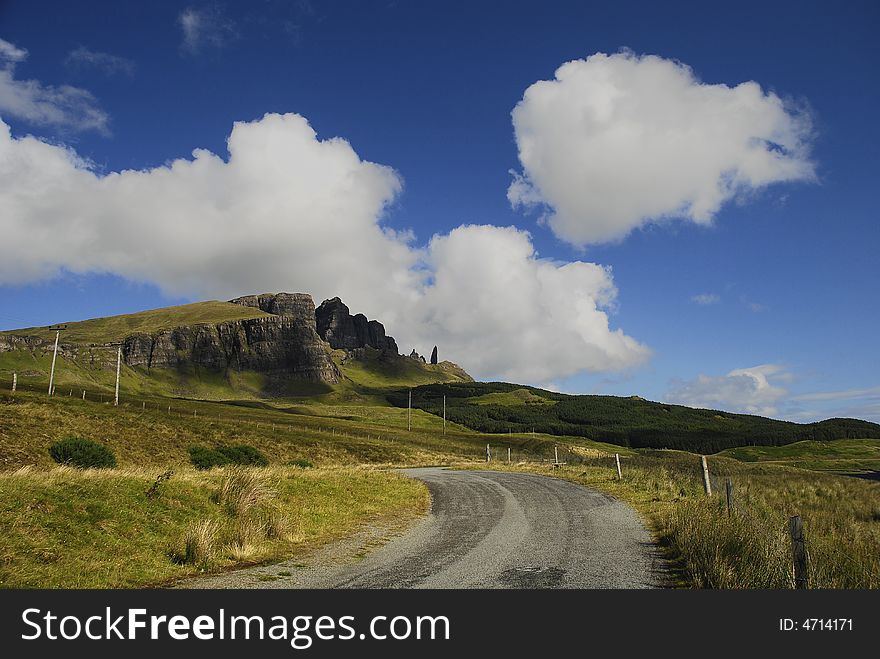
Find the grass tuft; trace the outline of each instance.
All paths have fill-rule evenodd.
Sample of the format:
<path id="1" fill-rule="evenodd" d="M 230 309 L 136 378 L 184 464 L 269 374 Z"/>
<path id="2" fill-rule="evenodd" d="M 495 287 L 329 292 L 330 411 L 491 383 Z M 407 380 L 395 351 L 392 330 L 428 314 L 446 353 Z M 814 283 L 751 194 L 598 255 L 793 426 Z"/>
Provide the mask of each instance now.
<path id="1" fill-rule="evenodd" d="M 272 487 L 265 482 L 265 478 L 258 470 L 244 467 L 232 467 L 227 470 L 223 477 L 219 488 L 215 496 L 215 501 L 227 511 L 229 515 L 235 518 L 247 516 L 254 509 L 270 500 L 272 496 Z"/>
<path id="2" fill-rule="evenodd" d="M 179 558 L 180 562 L 186 565 L 191 565 L 204 568 L 210 565 L 216 553 L 216 544 L 220 526 L 216 520 L 202 520 L 190 524 L 186 529 L 183 540 L 184 549 Z"/>

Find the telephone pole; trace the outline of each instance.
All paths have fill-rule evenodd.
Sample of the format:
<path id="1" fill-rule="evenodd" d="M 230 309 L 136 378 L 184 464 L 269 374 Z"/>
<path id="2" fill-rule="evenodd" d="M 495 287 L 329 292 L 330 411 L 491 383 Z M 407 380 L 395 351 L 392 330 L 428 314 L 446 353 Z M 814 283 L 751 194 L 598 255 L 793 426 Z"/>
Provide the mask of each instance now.
<path id="1" fill-rule="evenodd" d="M 49 386 L 48 389 L 48 395 L 51 396 L 53 392 L 54 374 L 57 356 L 58 346 L 59 344 L 60 330 L 56 330 L 56 336 L 54 346 L 53 357 L 51 366 Z"/>
<path id="2" fill-rule="evenodd" d="M 114 406 L 118 406 L 119 400 L 120 371 L 121 367 L 121 345 L 118 349 L 117 360 L 116 378 L 115 389 L 115 393 Z"/>

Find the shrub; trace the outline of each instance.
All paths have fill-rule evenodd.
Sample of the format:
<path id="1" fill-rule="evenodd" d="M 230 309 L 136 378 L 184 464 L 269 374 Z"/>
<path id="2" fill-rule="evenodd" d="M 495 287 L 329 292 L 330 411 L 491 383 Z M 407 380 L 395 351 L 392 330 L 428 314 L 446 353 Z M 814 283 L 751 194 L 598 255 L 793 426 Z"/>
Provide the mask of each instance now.
<path id="1" fill-rule="evenodd" d="M 216 466 L 232 465 L 253 466 L 267 466 L 270 462 L 259 450 L 247 445 L 238 445 L 230 446 L 222 445 L 214 449 L 198 446 L 189 447 L 189 451 L 192 464 L 199 469 L 209 469 Z"/>
<path id="2" fill-rule="evenodd" d="M 75 437 L 69 437 L 55 443 L 49 447 L 49 454 L 56 463 L 81 468 L 111 468 L 116 466 L 116 460 L 112 451 L 104 445 L 86 439 Z"/>
<path id="3" fill-rule="evenodd" d="M 292 466 L 299 467 L 304 469 L 314 467 L 313 463 L 308 460 L 304 459 L 297 459 L 291 460 L 288 464 L 288 466 Z"/>
<path id="4" fill-rule="evenodd" d="M 229 464 L 229 459 L 224 455 L 215 449 L 211 449 L 199 446 L 193 446 L 189 448 L 190 459 L 193 465 L 198 469 L 209 469 L 216 466 L 221 466 Z"/>
<path id="5" fill-rule="evenodd" d="M 259 450 L 247 445 L 236 445 L 232 446 L 221 446 L 216 450 L 227 457 L 230 463 L 245 466 L 268 466 L 269 461 Z"/>

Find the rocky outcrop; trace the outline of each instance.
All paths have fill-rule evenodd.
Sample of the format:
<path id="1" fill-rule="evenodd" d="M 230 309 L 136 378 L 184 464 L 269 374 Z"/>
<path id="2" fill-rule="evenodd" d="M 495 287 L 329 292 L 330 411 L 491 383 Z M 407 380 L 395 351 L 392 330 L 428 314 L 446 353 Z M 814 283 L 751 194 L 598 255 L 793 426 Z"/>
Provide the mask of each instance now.
<path id="1" fill-rule="evenodd" d="M 398 347 L 393 337 L 386 335 L 384 327 L 381 323 L 375 320 L 370 321 L 362 314 L 351 315 L 348 308 L 337 296 L 323 302 L 316 310 L 316 328 L 319 335 L 335 349 L 354 350 L 360 348 L 370 347 L 385 352 L 398 354 Z"/>
<path id="2" fill-rule="evenodd" d="M 330 350 L 315 331 L 314 307 L 309 295 L 295 294 L 276 302 L 290 313 L 245 320 L 229 321 L 214 325 L 195 325 L 161 331 L 154 335 L 139 334 L 127 337 L 123 344 L 123 358 L 126 364 L 132 366 L 178 368 L 189 364 L 212 369 L 252 370 L 272 376 L 282 376 L 337 384 L 340 380 L 340 374 L 330 355 Z"/>
<path id="3" fill-rule="evenodd" d="M 410 352 L 409 358 L 412 359 L 426 363 L 426 362 L 425 358 L 421 355 L 414 349 Z"/>
<path id="4" fill-rule="evenodd" d="M 74 360 L 92 367 L 115 367 L 117 348 L 115 344 L 82 345 L 65 342 L 63 333 L 58 348 L 58 355 L 63 358 Z M 48 340 L 39 336 L 5 333 L 0 336 L 0 353 L 15 351 L 27 351 L 33 354 L 47 355 L 51 356 L 54 349 L 54 339 Z"/>
<path id="5" fill-rule="evenodd" d="M 430 359 L 430 364 L 435 365 L 439 364 L 438 363 L 438 347 L 435 345 L 432 352 Z"/>
<path id="6" fill-rule="evenodd" d="M 311 323 L 314 328 L 315 316 L 315 306 L 311 295 L 303 293 L 282 293 L 272 294 L 250 295 L 230 300 L 230 302 L 244 306 L 256 308 L 270 314 L 282 316 L 290 316 L 298 318 L 305 323 Z"/>
<path id="7" fill-rule="evenodd" d="M 299 293 L 279 293 L 243 296 L 229 301 L 266 312 L 265 317 L 175 327 L 150 334 L 141 333 L 127 336 L 122 343 L 123 362 L 128 366 L 148 368 L 201 368 L 224 371 L 235 370 L 254 371 L 278 378 L 292 378 L 338 384 L 342 377 L 331 353 L 336 349 L 344 350 L 343 360 L 372 358 L 371 350 L 379 350 L 381 360 L 403 359 L 394 338 L 386 334 L 383 324 L 360 314 L 351 315 L 347 306 L 337 297 L 325 301 L 316 309 L 310 295 Z M 94 344 L 67 342 L 62 334 L 59 355 L 101 368 L 115 368 L 118 343 Z M 19 350 L 45 353 L 53 350 L 53 343 L 42 337 L 3 333 L 0 337 L 0 352 Z M 424 358 L 414 352 L 415 358 L 425 362 Z"/>

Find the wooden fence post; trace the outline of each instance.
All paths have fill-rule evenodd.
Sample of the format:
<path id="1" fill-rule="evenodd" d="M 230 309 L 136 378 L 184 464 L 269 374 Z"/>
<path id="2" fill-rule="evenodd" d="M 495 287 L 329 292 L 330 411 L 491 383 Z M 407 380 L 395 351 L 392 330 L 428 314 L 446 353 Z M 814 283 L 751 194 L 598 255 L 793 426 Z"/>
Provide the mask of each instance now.
<path id="1" fill-rule="evenodd" d="M 618 477 L 619 480 L 622 480 L 622 475 L 619 457 L 619 453 L 615 453 L 615 460 Z"/>
<path id="2" fill-rule="evenodd" d="M 13 373 L 12 390 L 13 395 L 16 391 L 17 387 L 17 373 Z"/>
<path id="3" fill-rule="evenodd" d="M 789 527 L 791 537 L 792 549 L 793 571 L 794 581 L 796 589 L 808 589 L 808 558 L 805 543 L 802 520 L 798 514 L 790 518 Z"/>
<path id="4" fill-rule="evenodd" d="M 490 446 L 487 442 L 486 449 L 486 461 L 489 462 L 490 462 L 491 456 L 490 450 Z"/>
<path id="5" fill-rule="evenodd" d="M 726 481 L 726 499 L 728 516 L 732 516 L 733 504 L 733 486 L 732 482 L 729 477 Z"/>
<path id="6" fill-rule="evenodd" d="M 706 456 L 701 456 L 701 460 L 702 466 L 703 476 L 705 492 L 707 496 L 711 496 L 712 494 L 710 478 L 707 463 Z"/>

